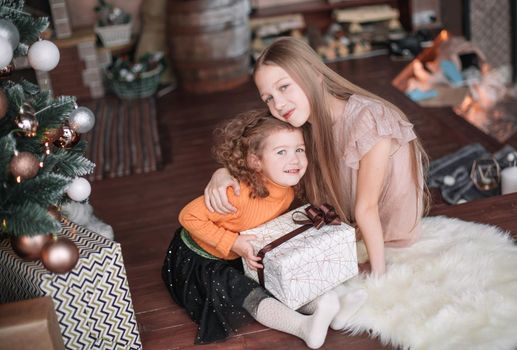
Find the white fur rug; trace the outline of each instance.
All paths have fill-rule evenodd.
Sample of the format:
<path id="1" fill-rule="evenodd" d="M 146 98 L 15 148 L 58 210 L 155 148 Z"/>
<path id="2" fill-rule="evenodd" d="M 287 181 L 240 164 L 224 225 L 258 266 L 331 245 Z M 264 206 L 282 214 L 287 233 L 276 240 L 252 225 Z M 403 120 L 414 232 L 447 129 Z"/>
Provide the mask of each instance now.
<path id="1" fill-rule="evenodd" d="M 387 273 L 380 278 L 358 277 L 346 283 L 346 287 L 352 290 L 362 287 L 366 289 L 369 295 L 365 304 L 349 321 L 346 331 L 356 334 L 366 331 L 386 344 L 412 350 L 423 349 L 491 349 L 517 349 L 517 247 L 510 236 L 497 227 L 442 217 L 424 218 L 422 238 L 410 248 L 388 248 L 386 253 L 388 264 Z"/>

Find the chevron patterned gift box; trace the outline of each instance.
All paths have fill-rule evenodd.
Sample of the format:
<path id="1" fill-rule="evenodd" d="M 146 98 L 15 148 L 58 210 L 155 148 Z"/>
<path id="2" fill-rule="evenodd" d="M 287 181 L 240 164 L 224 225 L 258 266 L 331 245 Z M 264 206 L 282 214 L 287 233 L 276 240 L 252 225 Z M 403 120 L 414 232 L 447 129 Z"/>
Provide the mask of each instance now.
<path id="1" fill-rule="evenodd" d="M 333 215 L 326 216 L 320 209 L 311 206 L 302 206 L 256 228 L 241 232 L 242 235 L 253 234 L 257 236 L 256 240 L 250 242 L 254 248 L 254 252 L 260 256 L 260 249 L 267 251 L 262 260 L 264 265 L 263 276 L 264 287 L 279 300 L 292 309 L 297 309 L 324 293 L 354 276 L 358 274 L 355 229 L 341 222 L 331 207 L 326 206 Z M 302 220 L 303 226 L 296 218 L 299 213 L 303 213 L 309 207 L 316 213 L 315 219 L 307 220 Z M 267 249 L 273 241 L 291 234 L 295 230 L 301 233 L 273 248 Z M 247 265 L 243 263 L 246 275 L 260 282 L 257 271 L 249 269 Z M 307 212 L 310 218 L 311 213 Z"/>
<path id="2" fill-rule="evenodd" d="M 80 258 L 75 268 L 66 274 L 54 274 L 45 269 L 40 261 L 28 262 L 21 259 L 12 250 L 8 239 L 0 240 L 0 303 L 29 299 L 46 295 L 52 297 L 66 350 L 75 349 L 79 350 L 92 349 L 112 350 L 117 349 L 142 349 L 125 270 L 120 245 L 82 227 L 71 223 L 63 224 L 62 234 L 71 239 L 79 248 Z"/>

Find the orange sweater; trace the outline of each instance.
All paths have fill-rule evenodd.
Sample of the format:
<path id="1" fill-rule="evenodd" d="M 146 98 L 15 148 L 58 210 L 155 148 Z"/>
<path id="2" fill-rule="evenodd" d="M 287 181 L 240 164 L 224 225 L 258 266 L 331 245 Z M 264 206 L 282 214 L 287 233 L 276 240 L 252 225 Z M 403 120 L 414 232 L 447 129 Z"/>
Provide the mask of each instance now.
<path id="1" fill-rule="evenodd" d="M 198 197 L 183 208 L 179 215 L 179 220 L 182 226 L 187 230 L 194 241 L 207 252 L 217 257 L 227 260 L 238 258 L 237 254 L 230 251 L 240 231 L 253 228 L 273 219 L 285 212 L 289 207 L 294 198 L 294 190 L 290 187 L 283 187 L 268 181 L 267 185 L 270 195 L 265 198 L 249 198 L 250 188 L 245 183 L 240 183 L 240 196 L 235 196 L 231 187 L 227 192 L 229 200 L 237 209 L 236 213 L 222 215 L 222 214 L 209 212 L 204 203 L 204 196 Z"/>

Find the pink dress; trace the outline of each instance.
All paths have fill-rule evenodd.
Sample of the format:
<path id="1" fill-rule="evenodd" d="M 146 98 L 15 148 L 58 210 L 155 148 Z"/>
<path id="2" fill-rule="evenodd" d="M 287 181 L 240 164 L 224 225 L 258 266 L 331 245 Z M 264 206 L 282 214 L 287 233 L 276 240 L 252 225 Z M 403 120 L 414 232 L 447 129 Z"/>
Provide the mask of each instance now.
<path id="1" fill-rule="evenodd" d="M 342 152 L 340 166 L 341 176 L 345 185 L 345 194 L 350 200 L 346 209 L 350 217 L 354 222 L 353 207 L 356 196 L 357 178 L 360 159 L 378 142 L 383 138 L 392 138 L 392 145 L 390 159 L 379 202 L 380 219 L 386 244 L 392 246 L 405 246 L 410 244 L 418 238 L 420 231 L 420 221 L 423 211 L 422 191 L 416 190 L 423 187 L 422 169 L 419 169 L 419 180 L 417 185 L 413 176 L 411 156 L 412 152 L 409 142 L 416 138 L 412 124 L 401 117 L 399 112 L 373 99 L 358 95 L 352 95 L 347 102 L 342 119 L 337 121 L 334 129 L 335 137 Z"/>

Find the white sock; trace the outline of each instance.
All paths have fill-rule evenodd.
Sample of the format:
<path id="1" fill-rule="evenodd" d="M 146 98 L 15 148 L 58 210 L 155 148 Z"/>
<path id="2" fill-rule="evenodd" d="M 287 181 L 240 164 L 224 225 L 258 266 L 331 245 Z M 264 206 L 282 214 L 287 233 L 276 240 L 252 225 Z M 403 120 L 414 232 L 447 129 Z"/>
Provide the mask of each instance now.
<path id="1" fill-rule="evenodd" d="M 359 289 L 345 294 L 341 294 L 339 298 L 340 303 L 340 307 L 339 311 L 331 322 L 330 327 L 334 330 L 341 330 L 345 327 L 347 322 L 363 305 L 368 298 L 368 294 L 365 289 Z M 344 292 L 342 286 L 338 286 L 340 292 Z"/>
<path id="2" fill-rule="evenodd" d="M 339 295 L 333 290 L 332 290 L 325 293 L 314 300 L 296 310 L 307 315 L 312 315 L 319 308 L 323 306 L 327 303 L 334 303 L 339 309 Z"/>
<path id="3" fill-rule="evenodd" d="M 267 327 L 297 336 L 303 340 L 309 348 L 316 349 L 322 346 L 325 340 L 329 326 L 337 312 L 338 302 L 336 295 L 332 293 L 328 295 L 323 295 L 317 304 L 315 311 L 312 315 L 303 315 L 296 311 L 292 310 L 274 298 L 267 298 L 262 300 L 258 306 L 256 314 L 256 320 Z"/>

